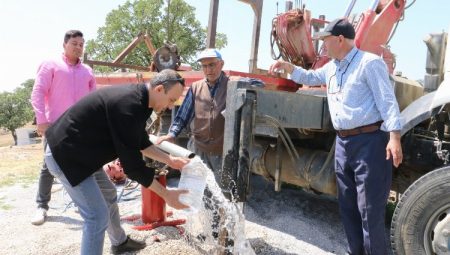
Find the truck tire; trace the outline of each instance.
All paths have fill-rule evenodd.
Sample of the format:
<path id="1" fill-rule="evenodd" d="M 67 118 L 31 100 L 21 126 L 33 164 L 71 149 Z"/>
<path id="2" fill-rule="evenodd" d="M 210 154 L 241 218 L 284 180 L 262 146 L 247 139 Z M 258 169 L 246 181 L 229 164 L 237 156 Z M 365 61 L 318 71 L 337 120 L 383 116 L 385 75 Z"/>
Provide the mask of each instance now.
<path id="1" fill-rule="evenodd" d="M 449 246 L 450 242 L 450 165 L 428 173 L 420 178 L 411 185 L 402 196 L 395 210 L 392 221 L 391 228 L 391 243 L 394 254 L 401 255 L 424 254 L 428 255 L 441 254 L 450 254 Z"/>

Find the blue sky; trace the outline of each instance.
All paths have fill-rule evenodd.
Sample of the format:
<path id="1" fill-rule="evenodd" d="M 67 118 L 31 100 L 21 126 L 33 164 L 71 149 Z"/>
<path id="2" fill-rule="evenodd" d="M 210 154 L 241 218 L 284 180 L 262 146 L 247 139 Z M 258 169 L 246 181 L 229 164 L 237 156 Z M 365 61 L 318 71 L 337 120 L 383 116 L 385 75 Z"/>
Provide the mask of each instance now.
<path id="1" fill-rule="evenodd" d="M 62 0 L 43 0 L 37 1 L 17 0 L 11 1 L 1 0 L 0 5 L 0 45 L 2 61 L 0 63 L 0 91 L 11 91 L 27 79 L 34 78 L 38 66 L 42 60 L 58 56 L 62 51 L 62 41 L 65 31 L 72 29 L 80 29 L 85 35 L 85 39 L 95 39 L 98 28 L 103 25 L 107 14 L 126 0 L 80 0 L 76 1 Z M 427 33 L 448 31 L 450 24 L 450 0 L 417 0 L 413 6 L 405 11 L 405 19 L 400 24 L 395 35 L 390 44 L 392 50 L 397 56 L 397 70 L 401 70 L 404 76 L 414 79 L 422 79 L 425 71 L 426 47 L 422 40 Z M 225 61 L 225 70 L 247 71 L 253 23 L 253 12 L 248 4 L 236 0 L 220 0 L 217 32 L 225 33 L 228 38 L 228 46 L 221 51 Z M 283 11 L 285 1 L 265 0 L 264 2 L 258 62 L 258 68 L 267 69 L 273 61 L 270 56 L 269 37 L 272 19 L 277 13 L 277 3 L 279 12 Z M 343 15 L 349 0 L 302 0 L 306 8 L 312 11 L 312 17 L 317 17 L 321 14 L 325 14 L 328 21 Z M 196 8 L 196 16 L 205 27 L 207 25 L 210 0 L 184 0 Z M 371 1 L 358 0 L 352 13 L 361 13 L 369 7 Z"/>

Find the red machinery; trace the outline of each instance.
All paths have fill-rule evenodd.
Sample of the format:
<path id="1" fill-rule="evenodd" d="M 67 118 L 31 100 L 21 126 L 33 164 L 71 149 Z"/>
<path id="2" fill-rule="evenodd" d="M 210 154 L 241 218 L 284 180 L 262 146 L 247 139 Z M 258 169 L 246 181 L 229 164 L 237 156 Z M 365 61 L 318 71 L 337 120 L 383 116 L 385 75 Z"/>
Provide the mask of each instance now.
<path id="1" fill-rule="evenodd" d="M 317 31 L 324 26 L 325 21 L 323 15 L 318 19 L 311 18 L 309 10 L 303 8 L 288 11 L 279 15 L 273 20 L 272 39 L 272 45 L 276 44 L 279 49 L 281 57 L 285 60 L 307 69 L 318 69 L 329 61 L 325 48 L 318 49 L 318 42 L 314 43 L 311 37 L 313 31 Z M 356 35 L 355 40 L 355 44 L 359 49 L 371 52 L 382 57 L 385 61 L 391 74 L 395 66 L 395 60 L 387 45 L 393 30 L 395 24 L 399 21 L 403 14 L 406 0 L 374 0 L 368 10 L 360 15 L 358 20 L 351 20 L 355 25 Z M 351 1 L 344 16 L 349 17 L 355 1 Z"/>
<path id="2" fill-rule="evenodd" d="M 273 180 L 275 190 L 280 191 L 284 182 L 320 193 L 334 196 L 336 191 L 335 175 L 333 167 L 333 144 L 335 133 L 331 124 L 324 90 L 307 91 L 303 88 L 297 93 L 290 93 L 285 91 L 295 91 L 301 86 L 283 78 L 267 76 L 267 71 L 257 68 L 260 29 L 263 0 L 239 0 L 251 6 L 255 14 L 248 73 L 224 71 L 229 75 L 257 78 L 264 81 L 266 88 L 255 88 L 231 79 L 228 85 L 228 97 L 241 99 L 228 102 L 226 112 L 223 175 L 220 182 L 224 192 L 231 192 L 239 202 L 245 202 L 249 191 L 250 172 L 261 175 Z M 449 209 L 450 177 L 450 145 L 449 122 L 450 102 L 448 91 L 442 90 L 447 33 L 430 34 L 426 42 L 428 48 L 425 78 L 423 84 L 397 76 L 390 76 L 405 124 L 402 132 L 402 147 L 404 151 L 404 161 L 394 174 L 392 190 L 402 195 L 398 201 L 391 225 L 391 243 L 396 254 L 438 254 L 438 251 L 448 252 L 450 217 Z M 273 21 L 272 44 L 278 46 L 282 58 L 307 69 L 318 69 L 329 61 L 325 48 L 320 47 L 320 42 L 311 40 L 311 35 L 323 28 L 328 23 L 323 16 L 313 19 L 306 8 L 302 7 L 279 15 Z M 369 10 L 357 16 L 350 15 L 356 0 L 352 0 L 343 16 L 353 23 L 356 30 L 355 44 L 359 48 L 383 57 L 392 75 L 395 65 L 395 59 L 389 49 L 388 44 L 406 8 L 406 0 L 372 0 Z M 97 84 L 102 85 L 125 84 L 147 81 L 153 76 L 148 66 L 140 73 L 116 73 L 97 76 Z M 215 27 L 217 18 L 218 0 L 213 0 L 211 9 L 207 48 L 214 48 Z M 188 85 L 204 77 L 201 72 L 186 71 L 181 73 Z M 164 213 L 160 210 L 159 218 L 164 217 Z"/>
<path id="3" fill-rule="evenodd" d="M 336 133 L 331 124 L 326 91 L 314 89 L 309 90 L 302 88 L 295 93 L 254 88 L 242 83 L 228 82 L 227 98 L 239 98 L 239 103 L 228 100 L 225 121 L 223 165 L 221 180 L 221 186 L 224 193 L 240 202 L 246 202 L 250 192 L 250 173 L 261 175 L 273 181 L 275 190 L 280 191 L 284 182 L 321 194 L 336 196 L 336 183 L 333 160 Z M 392 198 L 397 204 L 391 223 L 391 243 L 394 254 L 447 254 L 450 250 L 450 215 L 449 211 L 450 175 L 450 113 L 449 82 L 444 78 L 448 71 L 448 55 L 450 51 L 447 32 L 429 34 L 425 41 L 427 48 L 426 72 L 422 85 L 416 81 L 393 75 L 390 76 L 404 123 L 401 131 L 404 160 L 401 166 L 394 171 L 392 190 L 397 196 Z M 289 9 L 273 19 L 272 45 L 277 44 L 282 59 L 307 69 L 318 69 L 329 61 L 326 50 L 318 41 L 313 41 L 310 37 L 327 23 L 323 16 L 313 20 L 305 6 L 293 10 Z M 392 75 L 395 65 L 395 60 L 387 45 L 405 11 L 414 1 L 406 7 L 406 0 L 372 0 L 369 10 L 357 16 L 350 15 L 355 1 L 351 1 L 344 15 L 354 25 L 356 32 L 355 44 L 358 48 L 375 54 L 383 58 Z M 252 6 L 255 15 L 252 46 L 250 57 L 250 73 L 265 73 L 256 66 L 262 6 L 262 0 L 240 0 Z"/>
<path id="4" fill-rule="evenodd" d="M 324 47 L 320 48 L 318 42 L 313 42 L 312 37 L 313 31 L 319 31 L 327 22 L 322 15 L 317 19 L 311 17 L 310 11 L 304 8 L 291 10 L 277 16 L 272 22 L 271 40 L 272 46 L 277 45 L 281 56 L 285 60 L 308 69 L 318 69 L 329 61 Z M 386 46 L 393 27 L 399 20 L 403 13 L 405 5 L 405 0 L 373 0 L 370 8 L 360 16 L 359 20 L 354 21 L 356 33 L 355 43 L 357 47 L 383 57 L 391 73 L 395 65 L 394 56 Z M 111 63 L 107 63 L 99 61 L 84 60 L 85 63 L 93 65 L 104 65 L 125 68 L 135 68 L 135 66 L 121 64 L 120 61 L 141 41 L 145 41 L 150 53 L 154 56 L 153 63 L 148 67 L 139 67 L 138 69 L 146 72 L 134 73 L 127 72 L 121 73 L 113 73 L 95 76 L 99 87 L 104 86 L 148 82 L 153 76 L 155 72 L 148 72 L 158 70 L 157 66 L 164 66 L 158 63 L 161 59 L 180 59 L 176 46 L 167 45 L 155 50 L 148 35 L 139 34 L 133 42 Z M 135 227 L 139 229 L 151 229 L 158 226 L 185 223 L 181 221 L 166 222 L 165 201 L 148 189 L 142 187 L 142 220 L 147 225 Z M 265 90 L 278 90 L 295 92 L 300 86 L 285 78 L 268 76 L 265 71 L 258 69 L 255 62 L 249 61 L 253 63 L 249 73 L 226 71 L 227 76 L 239 76 L 260 79 L 265 83 Z M 174 68 L 178 70 L 186 81 L 188 87 L 194 82 L 203 78 L 203 73 L 199 71 L 192 71 L 188 68 L 184 68 L 176 61 L 171 61 L 178 63 Z M 242 1 L 251 5 L 254 10 L 262 10 L 262 1 Z M 354 4 L 354 0 L 349 5 L 344 16 L 348 18 Z M 161 175 L 156 179 L 165 186 L 165 175 Z M 259 40 L 254 38 L 252 52 L 254 52 Z M 259 23 L 253 27 L 259 32 Z M 259 16 L 261 11 L 255 11 L 255 15 Z M 181 104 L 183 97 L 176 103 Z M 158 52 L 165 57 L 159 57 Z M 252 58 L 257 58 L 256 54 Z M 216 35 L 207 35 L 211 37 Z"/>
<path id="5" fill-rule="evenodd" d="M 142 219 L 143 225 L 138 225 L 133 227 L 134 229 L 139 230 L 151 230 L 163 226 L 173 226 L 175 227 L 179 225 L 185 224 L 186 220 L 182 219 L 172 220 L 168 221 L 167 218 L 171 216 L 173 212 L 166 212 L 166 204 L 164 200 L 151 190 L 142 186 L 141 185 L 142 203 L 142 214 L 122 218 L 123 220 L 132 221 Z M 167 171 L 163 170 L 164 171 L 157 171 L 155 177 L 154 181 L 158 181 L 162 186 L 166 187 L 166 177 Z"/>

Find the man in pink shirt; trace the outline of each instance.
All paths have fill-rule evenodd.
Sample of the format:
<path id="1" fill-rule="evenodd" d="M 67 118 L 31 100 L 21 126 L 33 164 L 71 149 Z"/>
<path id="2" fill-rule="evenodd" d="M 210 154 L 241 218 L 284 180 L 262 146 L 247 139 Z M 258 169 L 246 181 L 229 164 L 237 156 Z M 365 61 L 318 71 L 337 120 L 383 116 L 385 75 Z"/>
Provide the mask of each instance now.
<path id="1" fill-rule="evenodd" d="M 74 30 L 70 30 L 65 34 L 63 46 L 64 51 L 60 59 L 44 61 L 39 67 L 31 96 L 31 102 L 35 113 L 37 126 L 37 131 L 39 135 L 43 135 L 50 124 L 57 120 L 67 109 L 88 93 L 96 89 L 95 79 L 91 68 L 79 61 L 83 53 L 84 41 L 83 35 L 80 31 Z M 49 172 L 44 161 L 40 174 L 38 190 L 36 200 L 38 207 L 36 214 L 30 222 L 35 225 L 40 225 L 44 223 L 49 208 L 48 204 L 51 198 L 51 190 L 54 177 Z M 44 137 L 44 149 L 47 140 Z"/>
<path id="2" fill-rule="evenodd" d="M 44 135 L 47 128 L 61 116 L 64 112 L 78 101 L 84 96 L 96 89 L 96 84 L 92 69 L 81 62 L 80 58 L 83 54 L 84 40 L 82 32 L 75 30 L 71 30 L 65 33 L 63 46 L 64 52 L 60 59 L 50 61 L 46 61 L 41 64 L 38 70 L 37 75 L 31 96 L 31 101 L 35 113 L 37 125 L 37 131 L 39 135 Z M 114 254 L 118 253 L 136 251 L 145 248 L 145 242 L 138 241 L 134 240 L 127 236 L 120 224 L 120 217 L 117 202 L 117 193 L 114 185 L 103 171 L 97 171 L 93 175 L 102 193 L 109 210 L 109 223 L 106 231 L 112 244 L 111 248 Z M 38 205 L 37 211 L 31 222 L 34 226 L 44 224 L 49 207 L 48 204 L 51 197 L 51 190 L 54 177 L 49 171 L 44 160 L 40 175 L 36 201 Z M 44 136 L 44 150 L 47 142 Z"/>

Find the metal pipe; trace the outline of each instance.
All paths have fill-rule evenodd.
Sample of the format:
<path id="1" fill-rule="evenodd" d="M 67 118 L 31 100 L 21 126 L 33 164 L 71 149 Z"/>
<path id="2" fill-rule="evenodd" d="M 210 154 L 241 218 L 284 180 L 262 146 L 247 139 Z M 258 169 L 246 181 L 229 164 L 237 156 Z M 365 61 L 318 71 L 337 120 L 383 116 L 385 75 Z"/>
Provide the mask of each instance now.
<path id="1" fill-rule="evenodd" d="M 443 69 L 444 73 L 444 80 L 450 80 L 450 43 L 447 43 L 446 45 L 444 61 L 444 65 Z M 447 36 L 447 41 L 449 41 L 448 34 L 447 32 L 446 38 Z M 446 31 L 450 31 L 450 27 L 449 29 Z"/>
<path id="2" fill-rule="evenodd" d="M 322 22 L 322 24 L 314 23 L 313 22 L 313 26 L 314 34 L 318 32 L 319 32 L 320 28 L 323 28 L 324 26 Z M 319 41 L 321 40 L 314 40 L 313 43 L 314 43 L 314 47 L 316 55 L 320 54 L 319 53 Z M 318 19 L 325 21 L 325 15 L 319 15 Z"/>
<path id="3" fill-rule="evenodd" d="M 275 172 L 275 191 L 279 192 L 280 190 L 281 192 L 281 186 L 282 182 L 280 176 L 281 178 L 281 169 L 282 165 L 281 158 L 281 153 L 282 144 L 280 136 L 277 139 L 277 150 L 275 162 L 276 161 L 275 167 L 276 165 Z"/>
<path id="4" fill-rule="evenodd" d="M 381 0 L 373 0 L 371 5 L 370 10 L 374 11 L 375 12 L 377 8 L 380 1 Z"/>
<path id="5" fill-rule="evenodd" d="M 208 25 L 207 36 L 207 40 L 206 44 L 207 48 L 215 48 L 216 40 L 217 19 L 218 14 L 219 0 L 211 0 L 210 4 L 210 8 Z"/>
<path id="6" fill-rule="evenodd" d="M 347 18 L 349 17 L 354 6 L 356 2 L 356 0 L 351 0 L 345 12 L 344 17 L 348 17 Z"/>
<path id="7" fill-rule="evenodd" d="M 292 10 L 293 6 L 293 4 L 292 0 L 287 0 L 285 3 L 285 12 L 289 12 L 288 11 Z"/>
<path id="8" fill-rule="evenodd" d="M 249 62 L 249 72 L 252 73 L 256 73 L 258 68 L 257 67 L 257 62 L 259 45 L 259 41 L 261 26 L 262 13 L 263 5 L 263 0 L 239 0 L 242 2 L 249 4 L 252 8 L 254 12 L 253 32 L 252 37 L 251 50 L 251 54 Z"/>
<path id="9" fill-rule="evenodd" d="M 332 158 L 331 152 L 315 150 L 311 150 L 299 147 L 295 148 L 300 156 L 299 160 L 295 162 L 289 160 L 290 156 L 286 152 L 287 149 L 279 144 L 273 147 L 269 145 L 268 141 L 262 140 L 255 140 L 255 146 L 252 147 L 251 154 L 252 162 L 251 171 L 260 175 L 267 176 L 275 179 L 276 183 L 280 183 L 284 182 L 299 186 L 319 192 L 334 196 L 337 194 L 333 160 L 327 162 L 327 158 Z M 278 160 L 281 163 L 278 170 Z M 278 159 L 277 153 L 282 157 Z"/>
<path id="10" fill-rule="evenodd" d="M 192 152 L 171 142 L 164 141 L 160 144 L 156 145 L 156 140 L 157 142 L 158 137 L 150 134 L 149 137 L 150 142 L 151 142 L 160 149 L 174 156 L 181 157 L 191 158 L 195 157 L 195 153 Z"/>

